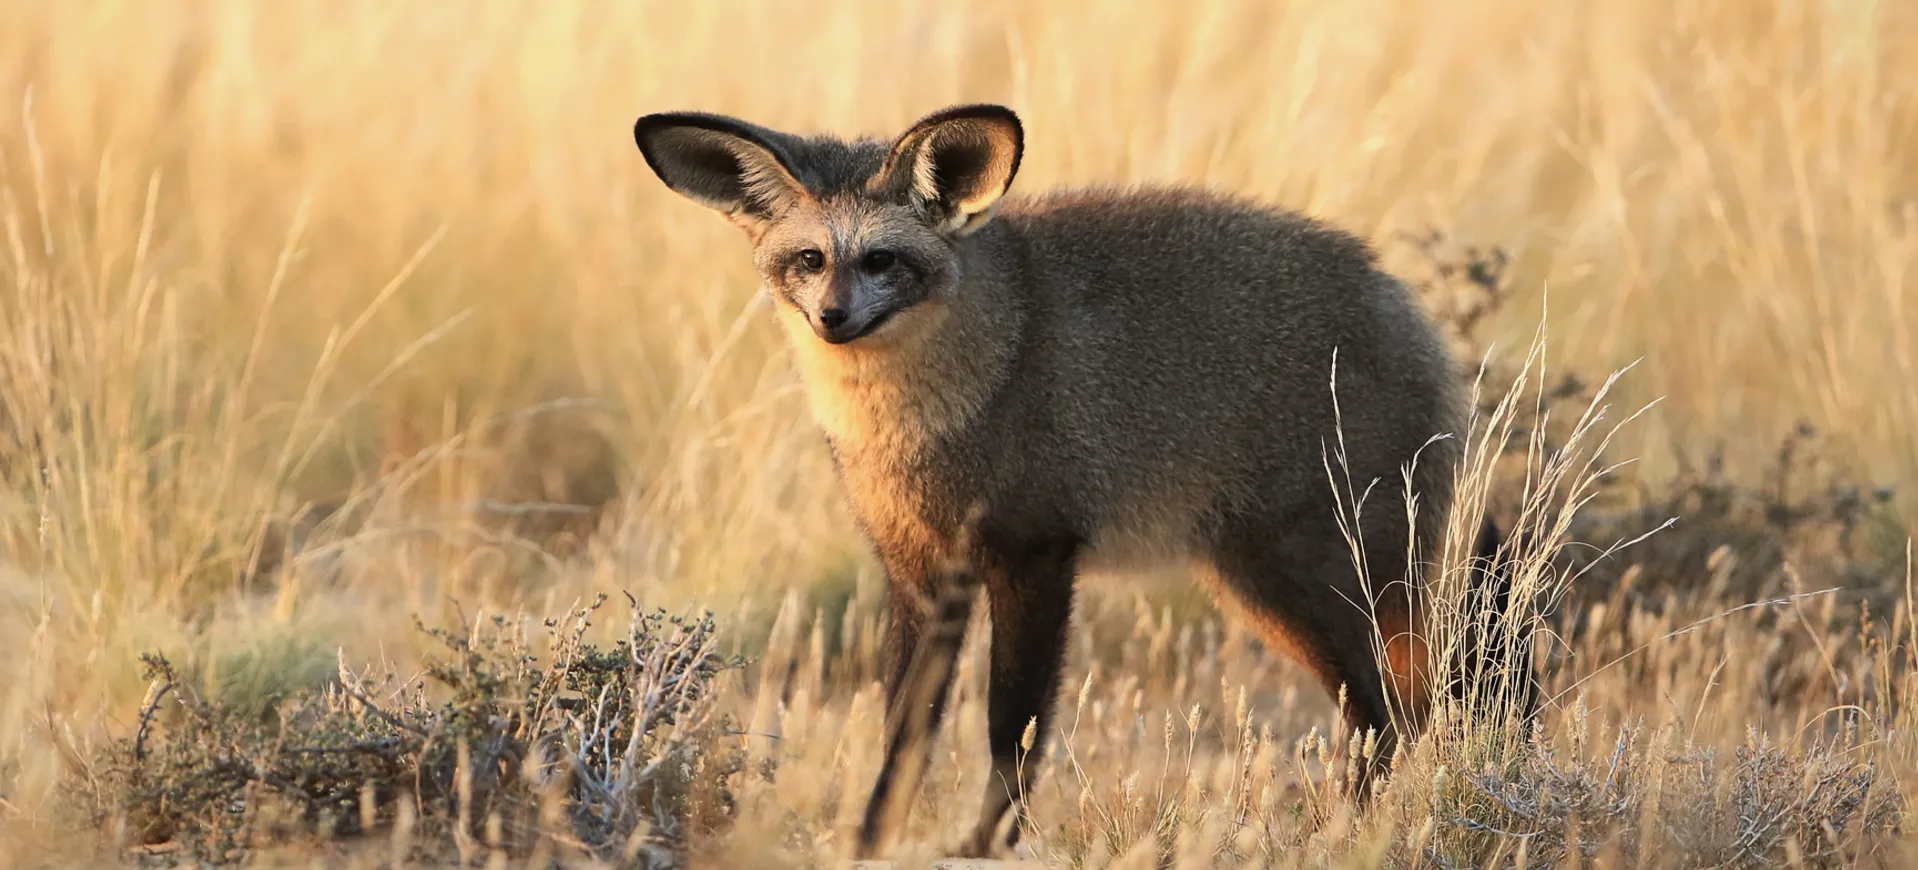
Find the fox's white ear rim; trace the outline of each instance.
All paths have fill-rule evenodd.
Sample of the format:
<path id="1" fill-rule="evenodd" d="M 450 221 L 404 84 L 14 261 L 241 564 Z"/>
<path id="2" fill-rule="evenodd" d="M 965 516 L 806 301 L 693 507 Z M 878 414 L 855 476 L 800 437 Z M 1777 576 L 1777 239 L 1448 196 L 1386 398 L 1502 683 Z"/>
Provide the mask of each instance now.
<path id="1" fill-rule="evenodd" d="M 1003 193 L 989 199 L 983 207 L 969 207 L 964 203 L 942 222 L 935 227 L 936 231 L 944 235 L 956 238 L 968 235 L 988 223 L 995 216 L 1002 202 Z"/>
<path id="2" fill-rule="evenodd" d="M 909 169 L 908 192 L 933 216 L 935 230 L 950 235 L 966 235 L 989 221 L 1015 178 L 1023 155 L 1023 127 L 1016 113 L 1002 105 L 976 104 L 951 107 L 921 118 L 896 139 L 887 163 L 888 175 Z M 964 192 L 940 189 L 940 161 L 959 161 L 961 174 L 956 178 Z M 901 160 L 911 160 L 909 167 L 899 166 Z"/>

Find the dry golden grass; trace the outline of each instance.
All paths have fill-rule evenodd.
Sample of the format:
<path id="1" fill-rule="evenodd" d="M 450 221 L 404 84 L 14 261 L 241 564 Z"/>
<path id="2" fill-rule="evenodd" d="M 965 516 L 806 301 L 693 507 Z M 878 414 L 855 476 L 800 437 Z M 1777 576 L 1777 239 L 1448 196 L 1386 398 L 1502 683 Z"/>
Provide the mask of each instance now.
<path id="1" fill-rule="evenodd" d="M 1018 189 L 1091 181 L 1211 183 L 1311 211 L 1378 239 L 1394 267 L 1422 262 L 1398 234 L 1431 228 L 1510 251 L 1513 298 L 1480 331 L 1517 362 L 1550 297 L 1549 366 L 1598 378 L 1637 359 L 1586 449 L 1630 411 L 1659 400 L 1606 449 L 1646 491 L 1562 534 L 1601 545 L 1657 527 L 1677 480 L 1722 446 L 1726 479 L 1761 488 L 1783 434 L 1810 420 L 1845 478 L 1899 482 L 1918 469 L 1918 37 L 1918 5 L 1860 0 L 1349 3 L 449 3 L 0 0 L 0 649 L 0 864 L 114 863 L 62 814 L 63 778 L 134 722 L 144 691 L 137 654 L 162 649 L 220 696 L 250 704 L 329 679 L 337 657 L 410 665 L 427 649 L 411 620 L 483 610 L 553 616 L 603 591 L 673 608 L 706 606 L 758 665 L 728 682 L 722 704 L 750 734 L 725 748 L 779 761 L 774 773 L 737 782 L 732 825 L 693 839 L 703 866 L 824 865 L 838 859 L 877 757 L 872 643 L 880 579 L 847 517 L 736 231 L 668 193 L 641 164 L 627 130 L 643 111 L 697 107 L 785 128 L 883 132 L 951 101 L 1000 100 L 1022 112 L 1029 136 Z M 1912 621 L 1903 534 L 1861 559 L 1735 512 L 1617 576 L 1561 616 L 1550 708 L 1536 748 L 1449 737 L 1425 742 L 1375 812 L 1357 819 L 1307 799 L 1301 780 L 1325 774 L 1293 741 L 1332 726 L 1330 702 L 1178 584 L 1094 579 L 1083 607 L 1061 724 L 1036 799 L 1033 841 L 1050 860 L 1151 867 L 1162 847 L 1179 866 L 1539 863 L 1577 837 L 1602 864 L 1816 862 L 1829 847 L 1896 865 L 1897 836 L 1859 822 L 1918 785 L 1904 652 Z M 921 855 L 970 822 L 986 750 L 970 657 L 911 834 Z M 1835 586 L 1846 591 L 1719 615 L 1751 602 Z M 1565 584 L 1536 553 L 1525 561 L 1546 589 Z M 1506 760 L 1500 780 L 1459 764 Z"/>

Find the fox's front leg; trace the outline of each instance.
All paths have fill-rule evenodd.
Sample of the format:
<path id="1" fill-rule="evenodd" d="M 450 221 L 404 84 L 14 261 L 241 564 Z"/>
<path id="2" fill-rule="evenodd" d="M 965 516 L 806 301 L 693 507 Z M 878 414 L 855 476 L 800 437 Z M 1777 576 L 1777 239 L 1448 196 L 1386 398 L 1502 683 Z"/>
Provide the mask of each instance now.
<path id="1" fill-rule="evenodd" d="M 930 602 L 924 600 L 924 592 L 917 588 L 907 588 L 900 584 L 891 584 L 888 603 L 888 620 L 882 645 L 882 687 L 885 709 L 885 719 L 888 733 L 894 728 L 902 709 L 901 693 L 908 681 L 913 661 L 928 621 Z"/>
<path id="2" fill-rule="evenodd" d="M 1067 632 L 1073 597 L 1075 545 L 1069 541 L 1041 541 L 1004 548 L 983 566 L 982 581 L 988 593 L 991 622 L 991 643 L 988 698 L 988 726 L 992 763 L 976 828 L 961 852 L 964 857 L 988 857 L 1000 844 L 1015 845 L 1026 820 L 1027 789 L 1034 766 L 1041 760 L 1067 646 Z M 1012 819 L 1002 840 L 998 830 L 1010 810 Z M 1028 728 L 1033 732 L 1030 744 L 1026 742 Z"/>
<path id="3" fill-rule="evenodd" d="M 923 584 L 907 580 L 889 568 L 890 608 L 886 647 L 886 749 L 858 835 L 855 858 L 868 860 L 884 850 L 904 823 L 928 760 L 931 741 L 944 714 L 957 659 L 971 613 L 976 586 L 968 572 L 945 574 Z"/>

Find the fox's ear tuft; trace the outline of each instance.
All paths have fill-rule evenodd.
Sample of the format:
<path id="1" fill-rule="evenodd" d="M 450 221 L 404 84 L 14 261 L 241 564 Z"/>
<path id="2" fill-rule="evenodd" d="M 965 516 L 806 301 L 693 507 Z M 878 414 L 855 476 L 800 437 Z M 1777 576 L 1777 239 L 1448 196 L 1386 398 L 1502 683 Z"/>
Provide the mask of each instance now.
<path id="1" fill-rule="evenodd" d="M 1018 171 L 1023 149 L 1023 128 L 1015 112 L 1001 105 L 979 104 L 951 107 L 921 119 L 895 140 L 877 182 L 892 191 L 904 191 L 925 214 L 936 230 L 950 236 L 962 236 L 987 222 Z"/>
<path id="2" fill-rule="evenodd" d="M 670 189 L 721 213 L 756 238 L 773 219 L 807 195 L 779 142 L 781 134 L 728 117 L 698 112 L 652 113 L 639 118 L 634 127 L 634 138 L 648 165 Z"/>

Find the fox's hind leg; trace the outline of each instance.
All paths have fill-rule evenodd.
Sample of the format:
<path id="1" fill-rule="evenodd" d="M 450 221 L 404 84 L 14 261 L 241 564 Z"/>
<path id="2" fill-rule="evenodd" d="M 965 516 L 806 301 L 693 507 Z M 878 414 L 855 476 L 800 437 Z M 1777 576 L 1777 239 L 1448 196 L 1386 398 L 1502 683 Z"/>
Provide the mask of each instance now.
<path id="1" fill-rule="evenodd" d="M 1388 763 L 1396 750 L 1402 713 L 1415 720 L 1422 711 L 1425 692 L 1420 673 L 1424 648 L 1417 635 L 1418 622 L 1402 581 L 1404 558 L 1403 540 L 1367 540 L 1367 564 L 1375 579 L 1369 597 L 1347 544 L 1329 518 L 1324 522 L 1292 522 L 1289 530 L 1274 530 L 1269 522 L 1229 523 L 1206 569 L 1219 595 L 1256 629 L 1268 646 L 1309 669 L 1331 697 L 1345 696 L 1341 712 L 1344 728 L 1334 742 L 1342 746 L 1353 731 L 1373 741 L 1369 764 L 1360 764 L 1357 781 L 1347 784 L 1362 803 L 1368 795 L 1371 778 Z M 1380 667 L 1378 645 L 1383 635 L 1390 673 Z M 1390 528 L 1383 528 L 1376 537 L 1391 539 Z M 1343 746 L 1348 753 L 1362 747 Z"/>

